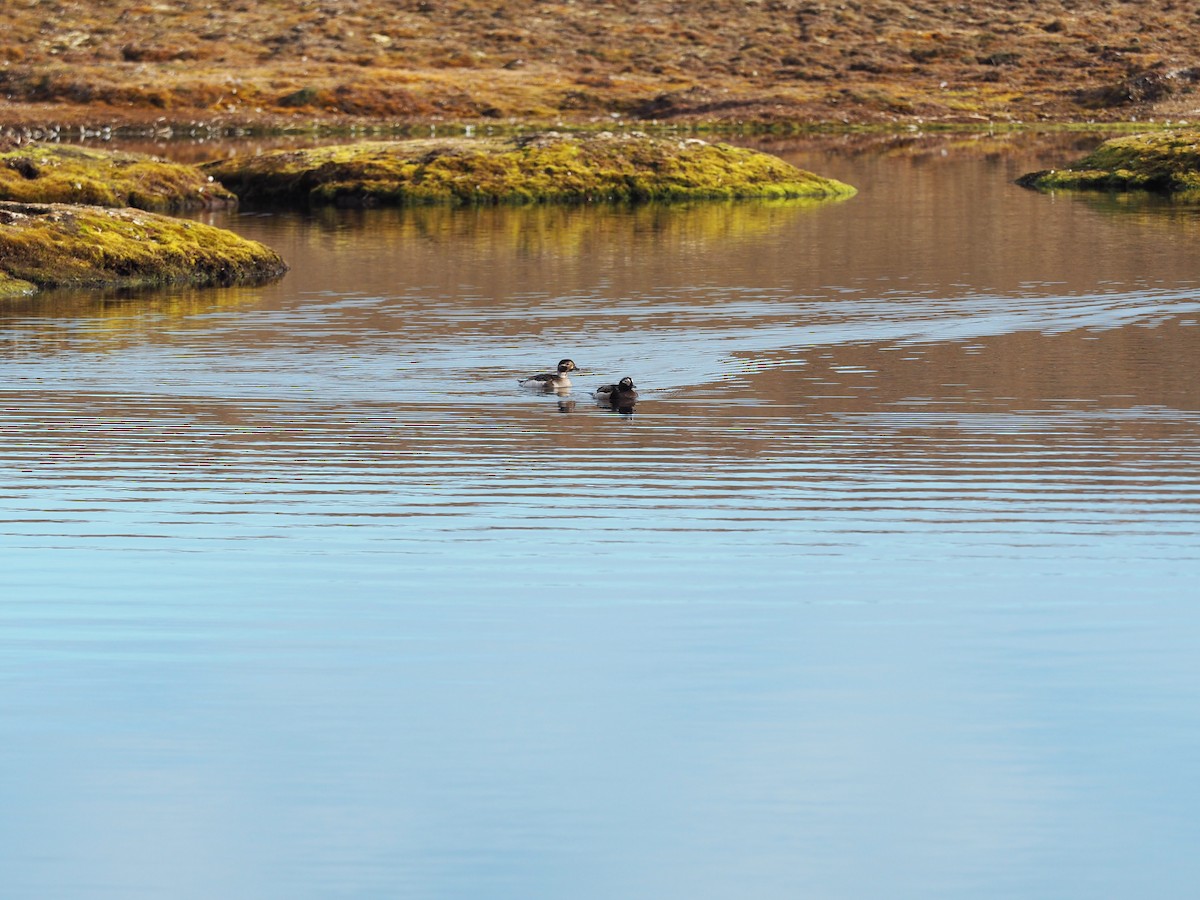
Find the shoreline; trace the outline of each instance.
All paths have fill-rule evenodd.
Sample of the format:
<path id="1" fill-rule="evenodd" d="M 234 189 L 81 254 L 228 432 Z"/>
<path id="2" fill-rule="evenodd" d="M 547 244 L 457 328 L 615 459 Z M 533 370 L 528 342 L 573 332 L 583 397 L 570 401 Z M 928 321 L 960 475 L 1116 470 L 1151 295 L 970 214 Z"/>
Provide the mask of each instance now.
<path id="1" fill-rule="evenodd" d="M 371 120 L 315 120 L 304 123 L 285 122 L 270 118 L 232 122 L 219 119 L 199 121 L 194 118 L 169 119 L 161 116 L 150 122 L 135 116 L 104 119 L 89 117 L 86 110 L 74 110 L 66 117 L 12 117 L 0 106 L 0 148 L 28 142 L 67 143 L 120 140 L 210 141 L 272 137 L 378 139 L 412 139 L 430 137 L 499 137 L 552 132 L 580 134 L 644 132 L 651 135 L 784 136 L 863 134 L 978 134 L 1148 132 L 1197 127 L 1189 120 L 1155 119 L 1067 119 L 1051 121 L 954 121 L 917 119 L 910 121 L 845 123 L 838 121 L 795 120 L 768 122 L 738 122 L 710 121 L 674 122 L 627 120 L 570 123 L 528 120 L 510 122 L 449 120 L 406 122 Z"/>

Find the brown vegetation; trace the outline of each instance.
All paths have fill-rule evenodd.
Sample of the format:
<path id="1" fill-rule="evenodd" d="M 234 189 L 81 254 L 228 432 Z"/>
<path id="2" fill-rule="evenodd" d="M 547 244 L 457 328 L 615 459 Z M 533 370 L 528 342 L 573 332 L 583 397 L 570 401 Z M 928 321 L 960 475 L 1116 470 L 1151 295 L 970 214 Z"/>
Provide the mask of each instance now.
<path id="1" fill-rule="evenodd" d="M 161 128 L 292 127 L 363 124 L 410 127 L 441 123 L 591 123 L 616 120 L 714 124 L 954 122 L 1177 118 L 1200 114 L 1200 7 L 1178 0 L 1150 4 L 1137 0 L 988 0 L 976 3 L 900 0 L 531 0 L 238 0 L 217 4 L 188 0 L 121 4 L 90 0 L 7 0 L 0 42 L 0 124 L 25 127 L 136 125 Z"/>

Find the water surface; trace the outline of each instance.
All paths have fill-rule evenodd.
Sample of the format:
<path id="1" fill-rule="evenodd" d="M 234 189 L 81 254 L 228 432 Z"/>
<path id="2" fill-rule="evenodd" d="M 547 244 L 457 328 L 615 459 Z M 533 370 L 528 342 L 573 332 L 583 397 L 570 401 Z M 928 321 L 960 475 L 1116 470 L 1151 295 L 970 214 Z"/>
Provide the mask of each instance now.
<path id="1" fill-rule="evenodd" d="M 11 897 L 1096 897 L 1189 897 L 1196 882 L 1200 670 L 1195 585 L 1200 574 L 1200 347 L 1196 209 L 1160 202 L 1036 195 L 1011 184 L 1016 175 L 1078 156 L 1075 138 L 779 141 L 770 150 L 860 188 L 856 199 L 830 204 L 219 214 L 209 218 L 280 249 L 293 270 L 266 287 L 99 297 L 63 293 L 0 309 L 0 805 L 0 860 Z M 515 381 L 569 355 L 584 369 L 564 395 L 523 392 Z M 642 393 L 631 416 L 596 405 L 589 392 L 628 374 Z"/>

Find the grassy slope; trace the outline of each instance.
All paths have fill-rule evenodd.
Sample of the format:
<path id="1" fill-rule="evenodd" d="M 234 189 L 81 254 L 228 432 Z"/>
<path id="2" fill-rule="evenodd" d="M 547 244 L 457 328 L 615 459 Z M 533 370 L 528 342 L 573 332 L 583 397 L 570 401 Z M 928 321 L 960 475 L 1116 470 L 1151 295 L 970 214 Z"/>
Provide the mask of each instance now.
<path id="1" fill-rule="evenodd" d="M 134 5 L 96 0 L 12 0 L 6 3 L 0 47 L 0 124 L 264 124 L 561 121 L 584 123 L 621 119 L 724 122 L 822 121 L 844 122 L 1125 119 L 1153 115 L 1178 118 L 1200 113 L 1200 8 L 1191 3 L 1114 0 L 989 0 L 982 2 L 871 0 L 566 0 L 239 0 L 218 4 L 189 0 Z"/>

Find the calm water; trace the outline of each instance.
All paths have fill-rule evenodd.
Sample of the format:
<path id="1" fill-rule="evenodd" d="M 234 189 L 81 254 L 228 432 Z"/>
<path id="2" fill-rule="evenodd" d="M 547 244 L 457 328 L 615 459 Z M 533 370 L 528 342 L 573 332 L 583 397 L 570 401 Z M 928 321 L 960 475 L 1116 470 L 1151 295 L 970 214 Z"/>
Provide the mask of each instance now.
<path id="1" fill-rule="evenodd" d="M 58 295 L 0 309 L 0 862 L 4 898 L 565 898 L 1192 897 L 1200 878 L 1200 378 L 1200 212 L 1168 204 L 1038 196 L 1010 184 L 1018 174 L 1074 158 L 1088 140 L 1031 137 L 776 143 L 772 151 L 861 188 L 854 200 L 817 207 L 754 204 L 632 209 L 421 210 L 210 217 L 279 249 L 294 267 L 276 286 L 125 297 Z M 515 382 L 570 355 L 584 370 L 566 396 L 530 394 Z M 597 407 L 589 391 L 628 373 L 643 392 L 632 416 Z"/>

